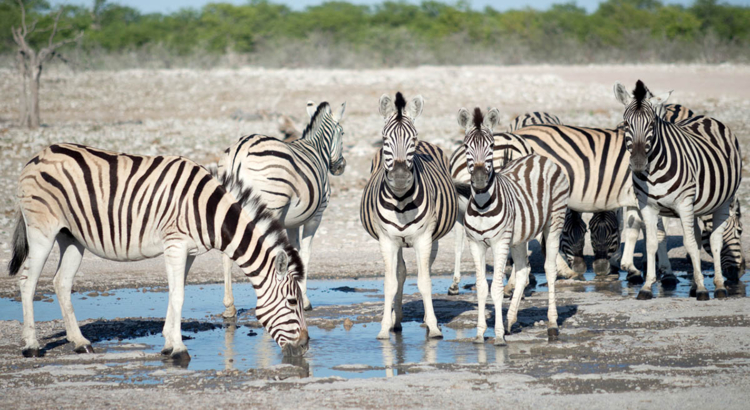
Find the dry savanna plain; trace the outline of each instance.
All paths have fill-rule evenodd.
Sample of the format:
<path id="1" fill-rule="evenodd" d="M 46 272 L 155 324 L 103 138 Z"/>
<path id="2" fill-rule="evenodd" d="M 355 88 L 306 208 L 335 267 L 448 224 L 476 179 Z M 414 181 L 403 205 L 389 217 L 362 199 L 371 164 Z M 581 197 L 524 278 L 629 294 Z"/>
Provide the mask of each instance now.
<path id="1" fill-rule="evenodd" d="M 59 255 L 54 249 L 37 288 L 38 303 L 57 312 L 38 319 L 37 326 L 45 357 L 27 360 L 21 356 L 21 308 L 16 277 L 0 276 L 1 315 L 0 328 L 0 408 L 264 407 L 269 408 L 387 407 L 544 408 L 746 408 L 750 381 L 750 303 L 744 289 L 730 299 L 702 302 L 660 291 L 652 301 L 635 301 L 638 288 L 623 282 L 561 281 L 558 286 L 558 307 L 561 313 L 560 342 L 547 343 L 545 328 L 547 297 L 543 287 L 527 295 L 518 314 L 522 327 L 507 337 L 508 347 L 471 344 L 476 318 L 476 294 L 468 285 L 459 296 L 447 296 L 444 277 L 453 271 L 453 235 L 440 240 L 440 253 L 433 269 L 435 310 L 447 337 L 430 342 L 419 329 L 423 309 L 416 287 L 406 287 L 406 320 L 413 322 L 412 330 L 381 344 L 374 344 L 382 307 L 382 260 L 377 243 L 366 234 L 359 221 L 359 202 L 380 137 L 382 120 L 377 111 L 378 96 L 402 91 L 408 98 L 420 93 L 425 99 L 424 113 L 416 122 L 420 139 L 435 143 L 450 153 L 464 136 L 455 118 L 459 107 L 498 107 L 503 127 L 516 115 L 539 110 L 556 113 L 565 124 L 613 128 L 621 121 L 623 108 L 615 99 L 611 88 L 616 79 L 631 87 L 640 78 L 655 92 L 674 90 L 670 100 L 725 122 L 739 138 L 743 153 L 745 181 L 738 192 L 744 207 L 748 204 L 750 133 L 750 67 L 731 65 L 428 67 L 369 70 L 307 69 L 124 70 L 75 72 L 54 68 L 43 73 L 41 95 L 42 127 L 33 131 L 14 126 L 19 86 L 16 71 L 0 69 L 0 264 L 7 265 L 17 204 L 16 185 L 23 166 L 38 150 L 51 143 L 74 142 L 127 153 L 182 155 L 207 166 L 241 136 L 254 133 L 279 135 L 279 118 L 288 117 L 302 130 L 307 100 L 330 102 L 335 107 L 346 101 L 344 152 L 348 165 L 344 175 L 332 178 L 333 196 L 315 240 L 310 275 L 321 293 L 335 301 L 338 295 L 370 295 L 337 304 L 320 300 L 307 318 L 311 330 L 310 363 L 282 361 L 280 349 L 270 348 L 251 311 L 241 311 L 236 324 L 223 324 L 221 293 L 207 291 L 222 281 L 220 255 L 213 251 L 197 259 L 187 280 L 193 296 L 185 302 L 183 333 L 195 362 L 185 369 L 162 363 L 158 353 L 166 302 L 153 305 L 144 315 L 140 306 L 117 303 L 127 292 L 165 294 L 167 282 L 162 259 L 131 263 L 107 262 L 87 253 L 76 279 L 74 305 L 96 301 L 102 312 L 115 310 L 113 318 L 78 312 L 84 335 L 94 340 L 95 355 L 76 355 L 67 341 L 51 282 Z M 689 282 L 679 225 L 669 222 L 670 258 L 683 286 Z M 260 347 L 252 366 L 227 357 L 230 333 L 234 350 L 252 342 Z M 329 372 L 317 353 L 336 348 L 359 353 Z M 463 284 L 473 284 L 473 264 L 467 250 L 462 258 Z M 202 332 L 227 332 L 220 343 L 203 345 Z M 355 283 L 370 283 L 327 293 L 326 283 Z M 413 251 L 405 252 L 410 278 L 416 276 Z M 191 302 L 210 306 L 199 316 L 191 315 Z M 245 278 L 235 271 L 237 286 L 247 286 Z M 532 258 L 534 272 L 543 271 L 538 258 Z M 710 256 L 703 251 L 704 269 L 710 269 Z M 144 334 L 153 335 L 149 343 L 139 341 Z M 199 361 L 201 355 L 223 359 Z"/>

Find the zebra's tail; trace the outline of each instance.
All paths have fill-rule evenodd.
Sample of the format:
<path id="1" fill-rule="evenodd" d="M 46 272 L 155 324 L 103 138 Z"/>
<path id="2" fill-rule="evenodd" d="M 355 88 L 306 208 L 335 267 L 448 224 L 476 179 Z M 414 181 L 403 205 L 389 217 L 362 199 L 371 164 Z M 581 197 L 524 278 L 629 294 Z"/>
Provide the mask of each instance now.
<path id="1" fill-rule="evenodd" d="M 29 247 L 25 221 L 21 213 L 19 211 L 13 238 L 13 250 L 12 257 L 8 265 L 8 268 L 10 276 L 16 275 L 21 268 L 29 253 Z"/>

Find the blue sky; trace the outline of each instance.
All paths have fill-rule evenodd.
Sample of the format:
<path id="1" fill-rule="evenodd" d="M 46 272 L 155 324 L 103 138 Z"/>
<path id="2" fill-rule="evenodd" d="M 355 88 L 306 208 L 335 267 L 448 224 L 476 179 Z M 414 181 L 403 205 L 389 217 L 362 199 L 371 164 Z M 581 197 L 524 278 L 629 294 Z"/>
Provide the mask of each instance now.
<path id="1" fill-rule="evenodd" d="M 111 0 L 111 1 L 138 9 L 147 13 L 154 12 L 169 13 L 185 7 L 199 8 L 208 3 L 218 1 L 204 0 Z M 481 10 L 488 5 L 498 10 L 514 9 L 528 7 L 539 9 L 545 9 L 554 4 L 566 2 L 570 0 L 468 0 L 473 8 Z M 303 9 L 307 6 L 323 3 L 325 0 L 271 0 L 271 2 L 285 4 L 294 9 Z M 51 0 L 51 5 L 66 4 L 73 4 L 90 6 L 93 2 L 92 0 Z M 600 0 L 577 0 L 576 3 L 590 11 L 595 10 Z M 381 3 L 381 0 L 347 0 L 351 3 L 369 5 Z M 719 0 L 726 3 L 750 6 L 750 0 Z M 687 5 L 692 4 L 693 0 L 661 0 L 666 3 L 670 3 Z M 246 3 L 246 0 L 221 0 L 219 1 L 239 4 Z M 419 4 L 421 0 L 406 0 L 405 2 Z M 455 3 L 455 1 L 446 1 L 446 3 Z"/>

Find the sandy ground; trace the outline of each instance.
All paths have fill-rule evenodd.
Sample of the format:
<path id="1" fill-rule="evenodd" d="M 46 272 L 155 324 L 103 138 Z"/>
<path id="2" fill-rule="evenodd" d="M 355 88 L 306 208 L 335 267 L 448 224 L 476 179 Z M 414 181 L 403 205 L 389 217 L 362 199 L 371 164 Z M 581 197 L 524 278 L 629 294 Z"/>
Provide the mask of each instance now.
<path id="1" fill-rule="evenodd" d="M 18 89 L 14 72 L 0 69 L 0 264 L 6 264 L 10 257 L 9 242 L 16 211 L 15 188 L 23 164 L 45 145 L 58 142 L 74 142 L 138 154 L 180 154 L 207 165 L 242 134 L 257 133 L 277 134 L 277 115 L 289 115 L 302 127 L 307 100 L 347 103 L 344 140 L 348 167 L 343 176 L 333 178 L 334 196 L 316 238 L 310 276 L 320 278 L 380 276 L 383 263 L 376 243 L 361 228 L 358 214 L 360 198 L 383 121 L 377 113 L 377 99 L 383 93 L 423 94 L 426 102 L 424 113 L 417 123 L 421 138 L 453 151 L 462 135 L 454 117 L 459 107 L 499 107 L 503 123 L 528 110 L 555 112 L 566 124 L 611 128 L 621 120 L 622 108 L 611 93 L 614 79 L 630 85 L 640 78 L 655 92 L 674 89 L 671 101 L 724 121 L 739 138 L 744 152 L 750 152 L 750 66 L 635 66 L 429 67 L 383 70 L 139 70 L 74 73 L 56 70 L 45 72 L 42 83 L 42 128 L 32 131 L 13 127 Z M 168 389 L 97 383 L 97 370 L 82 370 L 79 377 L 40 376 L 29 360 L 20 359 L 20 325 L 16 322 L 0 322 L 0 361 L 3 407 L 74 406 L 84 398 L 87 406 L 137 407 L 145 403 L 175 407 L 199 403 L 230 407 L 253 404 L 287 408 L 304 403 L 313 407 L 446 406 L 513 406 L 610 407 L 614 402 L 625 407 L 743 407 L 743 390 L 750 386 L 747 318 L 750 307 L 744 298 L 698 304 L 694 300 L 658 299 L 640 304 L 629 297 L 568 292 L 563 286 L 562 299 L 579 307 L 572 323 L 564 323 L 565 342 L 552 345 L 541 343 L 543 330 L 527 330 L 538 339 L 525 354 L 503 363 L 433 369 L 392 379 L 357 381 L 307 379 L 272 381 L 245 374 L 195 388 L 194 380 L 208 376 L 200 372 L 168 374 Z M 128 264 L 103 261 L 88 253 L 76 280 L 75 291 L 167 285 L 161 259 Z M 188 283 L 220 282 L 219 254 L 210 253 L 197 259 Z M 68 370 L 133 358 L 75 357 L 64 344 L 58 359 L 46 358 Z M 441 240 L 441 251 L 433 270 L 437 275 L 453 272 L 453 240 L 451 235 Z M 686 269 L 679 226 L 670 224 L 670 256 L 676 269 Z M 39 285 L 39 291 L 50 292 L 57 255 L 53 252 Z M 0 279 L 0 296 L 18 296 L 16 280 L 3 275 Z M 578 364 L 596 365 L 630 363 L 616 371 L 575 371 Z M 61 322 L 44 322 L 39 328 L 48 334 L 62 330 Z M 461 268 L 467 273 L 473 270 L 467 250 Z M 745 182 L 739 192 L 745 207 L 749 194 Z M 413 253 L 407 252 L 407 264 L 413 272 Z M 543 294 L 534 306 L 546 306 Z M 750 163 L 743 155 L 746 175 Z"/>

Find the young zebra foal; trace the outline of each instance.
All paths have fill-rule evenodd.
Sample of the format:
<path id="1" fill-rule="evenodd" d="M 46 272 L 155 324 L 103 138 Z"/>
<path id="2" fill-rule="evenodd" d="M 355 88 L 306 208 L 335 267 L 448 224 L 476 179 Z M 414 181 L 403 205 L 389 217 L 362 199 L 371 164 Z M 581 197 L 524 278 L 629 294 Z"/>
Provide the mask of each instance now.
<path id="1" fill-rule="evenodd" d="M 187 274 L 196 256 L 212 249 L 219 249 L 231 257 L 250 279 L 257 293 L 256 316 L 287 355 L 300 356 L 307 350 L 308 334 L 301 305 L 302 294 L 299 283 L 304 273 L 301 260 L 276 219 L 258 202 L 251 190 L 235 189 L 232 195 L 204 168 L 185 158 L 173 156 L 143 156 L 120 154 L 75 144 L 59 144 L 47 147 L 31 160 L 22 171 L 19 183 L 20 215 L 13 239 L 14 249 L 9 268 L 11 277 L 21 271 L 19 280 L 23 309 L 23 355 L 29 357 L 42 355 L 34 325 L 33 296 L 41 272 L 55 241 L 60 249 L 60 260 L 54 281 L 55 290 L 59 300 L 68 338 L 77 353 L 93 352 L 90 341 L 83 336 L 77 323 L 71 302 L 72 283 L 86 249 L 103 258 L 119 261 L 137 261 L 164 254 L 169 287 L 169 301 L 163 333 L 166 342 L 162 353 L 181 363 L 190 358 L 181 336 L 181 313 Z M 244 209 L 235 198 L 243 199 Z"/>
<path id="2" fill-rule="evenodd" d="M 485 275 L 485 256 L 488 246 L 493 250 L 495 265 L 491 293 L 495 308 L 495 345 L 505 345 L 505 331 L 502 320 L 503 274 L 509 248 L 516 266 L 516 283 L 508 315 L 508 332 L 516 321 L 520 300 L 528 279 L 530 268 L 527 263 L 527 243 L 543 232 L 546 238 L 545 270 L 549 291 L 548 322 L 548 338 L 553 341 L 558 337 L 557 314 L 555 295 L 555 282 L 557 274 L 556 260 L 569 197 L 569 182 L 562 169 L 551 160 L 535 154 L 528 155 L 506 163 L 504 167 L 496 172 L 493 160 L 494 142 L 492 130 L 497 123 L 499 112 L 495 109 L 490 110 L 485 119 L 479 107 L 475 109 L 473 116 L 463 107 L 458 114 L 458 124 L 466 130 L 465 140 L 467 167 L 471 176 L 471 197 L 464 218 L 464 223 L 477 271 L 478 318 L 476 343 L 484 343 L 484 333 L 486 329 L 485 306 L 488 290 Z"/>
<path id="3" fill-rule="evenodd" d="M 438 251 L 438 240 L 449 232 L 455 223 L 457 212 L 457 197 L 448 168 L 448 161 L 442 150 L 436 146 L 417 139 L 417 131 L 412 122 L 421 114 L 424 102 L 421 96 L 415 97 L 408 105 L 401 93 L 397 93 L 395 103 L 386 95 L 380 97 L 380 113 L 386 121 L 382 132 L 384 146 L 373 159 L 371 176 L 363 192 L 360 213 L 362 223 L 367 232 L 379 242 L 385 265 L 384 291 L 385 297 L 384 312 L 378 339 L 388 339 L 390 330 L 400 331 L 401 327 L 403 289 L 406 273 L 402 252 L 402 248 L 414 247 L 418 266 L 418 287 L 423 299 L 425 314 L 425 322 L 429 329 L 429 337 L 443 337 L 432 307 L 430 270 Z"/>

